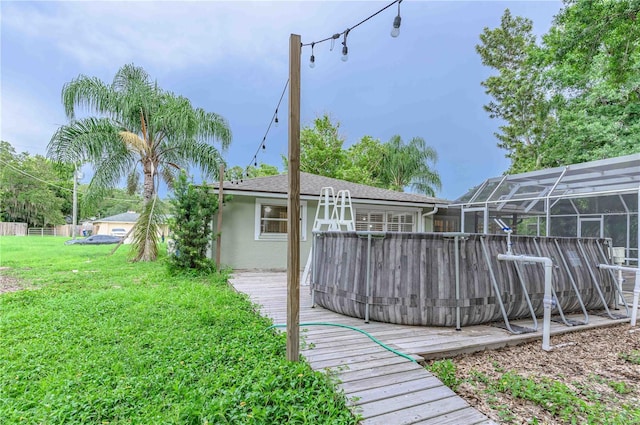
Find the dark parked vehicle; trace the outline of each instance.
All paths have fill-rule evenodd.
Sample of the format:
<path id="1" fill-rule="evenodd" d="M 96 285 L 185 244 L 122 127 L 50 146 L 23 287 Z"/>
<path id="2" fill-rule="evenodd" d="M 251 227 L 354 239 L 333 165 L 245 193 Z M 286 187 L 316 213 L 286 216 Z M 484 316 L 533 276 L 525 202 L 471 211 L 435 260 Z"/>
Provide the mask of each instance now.
<path id="1" fill-rule="evenodd" d="M 118 243 L 122 241 L 121 237 L 112 236 L 108 235 L 94 235 L 89 237 L 81 239 L 69 240 L 65 242 L 66 245 L 77 244 L 91 244 L 95 245 L 102 244 L 113 244 Z"/>

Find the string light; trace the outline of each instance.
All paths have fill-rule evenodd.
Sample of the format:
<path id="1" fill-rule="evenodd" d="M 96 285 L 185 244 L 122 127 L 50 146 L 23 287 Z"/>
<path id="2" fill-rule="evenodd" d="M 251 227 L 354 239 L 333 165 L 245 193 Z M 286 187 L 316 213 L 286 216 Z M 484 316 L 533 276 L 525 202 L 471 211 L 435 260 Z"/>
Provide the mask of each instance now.
<path id="1" fill-rule="evenodd" d="M 300 47 L 311 46 L 311 50 L 312 48 L 309 65 L 311 69 L 315 67 L 315 61 L 314 48 L 316 44 L 323 43 L 327 41 L 331 41 L 330 51 L 333 51 L 335 40 L 343 36 L 342 46 L 342 53 L 341 60 L 346 62 L 348 59 L 348 54 L 347 37 L 349 32 L 371 19 L 395 4 L 398 4 L 398 13 L 394 20 L 393 25 L 392 35 L 394 38 L 398 36 L 401 21 L 400 12 L 400 4 L 403 0 L 395 0 L 379 10 L 356 24 L 348 28 L 343 32 L 334 34 L 326 38 L 308 43 L 302 43 Z"/>
<path id="2" fill-rule="evenodd" d="M 348 55 L 347 38 L 349 31 L 349 29 L 347 29 L 344 33 L 344 38 L 342 44 L 343 46 L 342 51 L 342 55 L 341 59 L 344 63 L 345 62 L 348 60 Z"/>
<path id="3" fill-rule="evenodd" d="M 403 0 L 395 0 L 376 12 L 340 33 L 336 33 L 321 40 L 308 43 L 301 43 L 301 47 L 311 46 L 311 52 L 309 64 L 309 68 L 315 68 L 316 62 L 314 49 L 316 44 L 320 44 L 331 40 L 330 52 L 333 50 L 336 40 L 343 36 L 342 47 L 342 53 L 341 60 L 345 62 L 348 60 L 348 54 L 347 37 L 351 31 L 389 8 L 395 4 L 398 4 L 398 13 L 394 20 L 393 25 L 392 36 L 396 38 L 399 34 L 399 30 L 401 21 L 400 14 L 400 4 Z M 257 156 L 261 149 L 266 151 L 266 138 L 272 125 L 278 126 L 279 120 L 277 114 L 290 80 L 287 80 L 284 87 L 283 91 L 272 118 L 268 126 L 265 134 L 256 152 L 253 156 L 250 163 L 257 167 Z M 249 177 L 250 166 L 246 166 L 246 171 L 243 171 L 238 181 L 242 184 L 244 176 Z M 235 183 L 239 184 L 236 179 Z"/>
<path id="4" fill-rule="evenodd" d="M 243 178 L 245 177 L 249 178 L 250 165 L 257 167 L 258 163 L 257 159 L 259 154 L 261 150 L 266 150 L 266 139 L 272 126 L 273 125 L 277 126 L 279 121 L 277 116 L 279 108 L 282 102 L 288 86 L 289 80 L 287 79 L 283 88 L 281 95 L 277 104 L 274 112 L 264 135 L 258 147 L 251 160 L 244 170 L 240 176 L 239 183 L 238 183 L 237 179 L 231 183 L 239 184 L 243 182 Z"/>
<path id="5" fill-rule="evenodd" d="M 312 42 L 311 45 L 311 53 L 309 66 L 310 68 L 314 68 L 315 66 L 315 61 L 314 50 L 315 42 Z"/>
<path id="6" fill-rule="evenodd" d="M 403 0 L 399 0 L 398 3 L 398 13 L 396 17 L 394 18 L 393 25 L 391 32 L 391 36 L 395 38 L 399 36 L 400 32 L 401 19 L 400 12 L 400 5 L 402 1 Z"/>

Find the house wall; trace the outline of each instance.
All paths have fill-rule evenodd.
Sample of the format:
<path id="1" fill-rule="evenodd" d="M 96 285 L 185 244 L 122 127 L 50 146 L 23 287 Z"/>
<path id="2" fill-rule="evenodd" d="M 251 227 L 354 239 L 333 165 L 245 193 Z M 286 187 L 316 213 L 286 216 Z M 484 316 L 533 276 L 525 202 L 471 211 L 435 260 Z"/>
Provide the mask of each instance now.
<path id="1" fill-rule="evenodd" d="M 287 241 L 285 237 L 279 240 L 256 240 L 256 197 L 234 195 L 233 199 L 223 207 L 221 259 L 222 265 L 237 269 L 287 270 Z M 306 228 L 306 239 L 301 235 L 301 241 L 300 268 L 303 269 L 307 261 L 311 247 L 313 226 L 318 202 L 309 200 L 305 202 L 306 208 L 306 217 L 302 217 Z M 433 232 L 433 216 L 423 217 L 422 214 L 430 212 L 431 208 L 408 208 L 416 213 L 416 231 Z M 396 210 L 402 207 L 391 206 L 367 205 L 354 203 L 353 206 L 354 210 Z M 216 259 L 215 244 L 210 253 L 212 259 Z M 217 216 L 213 224 L 214 233 L 217 228 Z M 282 197 L 275 202 L 285 202 Z"/>
<path id="2" fill-rule="evenodd" d="M 127 232 L 133 227 L 133 223 L 115 222 L 94 222 L 93 226 L 93 230 L 92 234 L 97 235 L 95 234 L 102 235 L 111 235 L 111 230 L 118 228 L 123 228 Z"/>
<path id="3" fill-rule="evenodd" d="M 127 232 L 131 230 L 135 223 L 127 222 L 94 222 L 93 227 L 93 234 L 107 235 L 111 235 L 111 231 L 116 228 L 123 229 Z M 165 237 L 167 237 L 169 232 L 168 225 L 166 224 L 160 224 L 160 234 L 164 233 Z"/>
<path id="4" fill-rule="evenodd" d="M 255 240 L 255 212 L 256 198 L 250 197 L 234 196 L 233 200 L 223 207 L 221 261 L 222 265 L 231 267 L 235 269 L 250 269 L 283 270 L 287 269 L 287 240 Z M 315 211 L 315 206 L 312 213 L 307 212 L 308 217 L 311 213 L 311 218 L 306 220 L 307 241 L 301 241 L 301 269 L 305 265 L 311 245 L 310 241 Z M 213 224 L 214 232 L 217 228 L 217 216 Z M 215 259 L 215 245 L 211 253 L 211 258 Z"/>

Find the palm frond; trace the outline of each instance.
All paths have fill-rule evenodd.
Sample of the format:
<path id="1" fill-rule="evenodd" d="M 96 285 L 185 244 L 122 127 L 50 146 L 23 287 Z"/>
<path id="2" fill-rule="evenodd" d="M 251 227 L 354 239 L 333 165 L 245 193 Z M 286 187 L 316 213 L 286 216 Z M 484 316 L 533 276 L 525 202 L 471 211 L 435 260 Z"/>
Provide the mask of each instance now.
<path id="1" fill-rule="evenodd" d="M 169 163 L 161 167 L 159 174 L 162 179 L 167 185 L 169 188 L 173 188 L 174 181 L 176 180 L 177 176 L 181 169 L 182 168 L 175 168 L 177 165 Z"/>
<path id="2" fill-rule="evenodd" d="M 136 170 L 134 169 L 127 177 L 127 194 L 129 195 L 133 195 L 139 191 L 140 187 L 140 173 Z"/>
<path id="3" fill-rule="evenodd" d="M 149 75 L 142 67 L 135 66 L 134 64 L 127 64 L 118 70 L 113 80 L 112 87 L 115 91 L 126 92 L 137 91 L 142 87 L 146 87 L 152 90 L 154 86 Z"/>
<path id="4" fill-rule="evenodd" d="M 171 147 L 161 152 L 163 163 L 172 163 L 176 164 L 182 168 L 187 168 L 186 164 L 193 164 L 201 170 L 207 177 L 214 178 L 218 178 L 219 166 L 225 162 L 218 150 L 212 145 L 194 140 L 177 140 L 172 143 Z"/>
<path id="5" fill-rule="evenodd" d="M 232 134 L 228 123 L 226 119 L 219 115 L 211 112 L 207 112 L 199 108 L 196 111 L 197 119 L 200 124 L 198 134 L 200 134 L 206 139 L 218 140 L 221 144 L 223 151 L 227 149 L 231 142 L 232 138 Z"/>
<path id="6" fill-rule="evenodd" d="M 75 107 L 84 107 L 99 114 L 109 114 L 111 110 L 110 102 L 111 98 L 109 88 L 98 78 L 81 75 L 63 86 L 62 93 L 62 101 L 65 111 L 66 116 L 71 120 L 75 119 Z"/>
<path id="7" fill-rule="evenodd" d="M 164 218 L 161 204 L 157 200 L 157 196 L 154 196 L 153 201 L 146 204 L 137 222 L 133 231 L 132 249 L 133 259 L 134 262 L 141 261 L 152 261 L 156 260 L 158 252 L 158 235 L 161 223 Z"/>
<path id="8" fill-rule="evenodd" d="M 84 162 L 91 162 L 102 157 L 104 154 L 105 148 L 119 141 L 118 133 L 119 129 L 115 126 L 113 122 L 107 118 L 96 118 L 90 117 L 82 120 L 74 121 L 67 125 L 60 127 L 52 137 L 47 147 L 47 156 L 54 161 L 69 163 Z"/>

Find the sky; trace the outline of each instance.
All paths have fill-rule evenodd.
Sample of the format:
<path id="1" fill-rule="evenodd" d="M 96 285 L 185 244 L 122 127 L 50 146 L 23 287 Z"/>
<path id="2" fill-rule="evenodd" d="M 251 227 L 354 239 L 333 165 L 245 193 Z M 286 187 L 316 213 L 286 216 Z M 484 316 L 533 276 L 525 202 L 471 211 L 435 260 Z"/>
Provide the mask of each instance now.
<path id="1" fill-rule="evenodd" d="M 194 106 L 222 115 L 229 123 L 234 139 L 223 155 L 229 166 L 251 166 L 276 108 L 289 73 L 289 34 L 300 34 L 303 43 L 317 41 L 352 26 L 392 1 L 281 1 L 229 2 L 111 1 L 40 2 L 0 1 L 0 136 L 18 151 L 44 155 L 49 140 L 58 127 L 67 123 L 60 97 L 63 85 L 82 74 L 110 83 L 118 69 L 129 62 L 144 68 L 161 88 L 189 98 Z M 500 124 L 482 109 L 489 99 L 480 83 L 494 72 L 483 65 L 474 48 L 484 27 L 496 28 L 505 9 L 532 20 L 538 37 L 547 32 L 562 6 L 560 1 L 434 1 L 404 0 L 400 8 L 402 19 L 399 38 L 389 36 L 397 9 L 395 5 L 351 31 L 348 36 L 349 60 L 342 62 L 340 39 L 331 52 L 329 42 L 314 46 L 316 68 L 309 68 L 310 47 L 303 48 L 301 74 L 301 126 L 311 125 L 315 117 L 328 113 L 340 126 L 340 133 L 345 139 L 345 149 L 367 134 L 384 142 L 397 134 L 405 140 L 421 136 L 440 156 L 434 167 L 440 174 L 443 186 L 437 197 L 454 200 L 485 179 L 503 174 L 510 164 L 494 135 Z M 287 115 L 288 91 L 278 111 L 279 125 L 268 132 L 265 150 L 259 150 L 257 161 L 283 168 L 282 157 L 288 150 Z M 85 171 L 85 183 L 91 176 L 90 169 Z"/>

